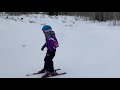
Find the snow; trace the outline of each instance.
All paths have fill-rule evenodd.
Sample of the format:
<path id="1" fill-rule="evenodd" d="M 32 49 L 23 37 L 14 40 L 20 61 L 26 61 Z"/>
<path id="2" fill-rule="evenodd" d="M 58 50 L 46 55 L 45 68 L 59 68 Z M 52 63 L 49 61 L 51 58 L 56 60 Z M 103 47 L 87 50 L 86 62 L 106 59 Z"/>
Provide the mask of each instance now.
<path id="1" fill-rule="evenodd" d="M 118 26 L 108 26 L 109 22 L 105 22 L 99 23 L 98 22 L 94 23 L 91 21 L 85 21 L 82 19 L 80 19 L 76 21 L 74 16 L 56 16 L 50 17 L 47 15 L 37 14 L 33 14 L 28 16 L 23 15 L 19 16 L 9 16 L 9 19 L 3 19 L 7 16 L 1 16 L 0 19 L 0 78 L 38 78 L 42 75 L 30 76 L 32 77 L 27 77 L 24 75 L 31 73 L 36 72 L 42 69 L 44 64 L 44 58 L 46 53 L 46 49 L 42 52 L 41 49 L 42 45 L 45 43 L 45 39 L 44 35 L 41 30 L 42 26 L 46 24 L 47 24 L 51 25 L 53 29 L 56 33 L 56 36 L 59 42 L 60 46 L 57 50 L 56 55 L 54 59 L 54 67 L 57 68 L 61 68 L 60 72 L 67 72 L 67 74 L 65 75 L 53 77 L 51 78 L 120 78 L 120 71 L 119 73 L 120 65 L 120 39 L 119 41 L 120 35 L 120 27 Z M 24 18 L 21 21 L 20 18 Z"/>

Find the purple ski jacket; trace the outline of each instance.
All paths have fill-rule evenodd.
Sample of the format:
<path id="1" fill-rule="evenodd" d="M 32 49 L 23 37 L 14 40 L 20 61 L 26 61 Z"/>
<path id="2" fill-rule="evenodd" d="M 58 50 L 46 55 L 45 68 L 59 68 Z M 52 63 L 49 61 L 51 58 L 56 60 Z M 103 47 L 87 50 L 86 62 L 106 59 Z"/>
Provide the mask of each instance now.
<path id="1" fill-rule="evenodd" d="M 57 41 L 56 37 L 52 38 L 54 37 L 49 37 L 51 38 L 46 39 L 46 43 L 44 44 L 42 48 L 48 47 L 46 48 L 50 51 L 52 51 L 58 47 L 59 47 L 58 41 Z"/>

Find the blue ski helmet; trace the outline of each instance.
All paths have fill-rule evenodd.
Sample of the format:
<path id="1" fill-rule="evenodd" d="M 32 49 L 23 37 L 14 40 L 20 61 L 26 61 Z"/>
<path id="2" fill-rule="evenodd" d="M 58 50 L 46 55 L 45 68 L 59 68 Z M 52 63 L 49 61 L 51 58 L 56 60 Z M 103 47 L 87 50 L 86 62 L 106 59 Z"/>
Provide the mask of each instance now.
<path id="1" fill-rule="evenodd" d="M 51 31 L 52 30 L 51 26 L 47 25 L 43 26 L 42 30 L 45 31 Z"/>

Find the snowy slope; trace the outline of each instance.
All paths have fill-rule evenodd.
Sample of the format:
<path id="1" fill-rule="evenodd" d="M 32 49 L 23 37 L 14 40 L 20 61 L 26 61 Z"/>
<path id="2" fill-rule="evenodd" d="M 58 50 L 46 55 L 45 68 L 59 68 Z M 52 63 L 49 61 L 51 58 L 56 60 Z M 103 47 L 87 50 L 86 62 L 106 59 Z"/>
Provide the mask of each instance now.
<path id="1" fill-rule="evenodd" d="M 75 22 L 75 18 L 71 16 L 64 16 L 50 17 L 46 15 L 45 16 L 41 15 L 35 15 L 27 16 L 21 15 L 23 16 L 12 16 L 8 18 L 13 18 L 17 20 L 18 21 L 16 21 L 12 19 L 4 19 L 4 17 L 0 17 L 0 77 L 3 78 L 28 78 L 24 75 L 31 73 L 36 72 L 43 68 L 44 60 L 43 60 L 46 52 L 46 48 L 44 51 L 41 51 L 41 48 L 45 41 L 44 42 L 45 39 L 41 29 L 44 24 L 48 24 L 51 25 L 56 33 L 60 46 L 57 50 L 56 55 L 54 59 L 54 62 L 55 68 L 61 68 L 62 70 L 58 72 L 67 72 L 67 74 L 63 76 L 57 76 L 60 78 L 94 78 L 98 77 L 99 78 L 104 77 L 102 78 L 111 77 L 120 77 L 120 71 L 119 73 L 120 65 L 120 40 L 119 42 L 120 34 L 120 27 L 116 26 L 107 26 L 106 23 L 95 23 L 88 21 L 84 21 L 81 19 Z M 37 78 L 41 76 L 42 75 L 38 75 L 29 77 L 30 78 Z M 20 18 L 24 18 L 21 21 Z"/>

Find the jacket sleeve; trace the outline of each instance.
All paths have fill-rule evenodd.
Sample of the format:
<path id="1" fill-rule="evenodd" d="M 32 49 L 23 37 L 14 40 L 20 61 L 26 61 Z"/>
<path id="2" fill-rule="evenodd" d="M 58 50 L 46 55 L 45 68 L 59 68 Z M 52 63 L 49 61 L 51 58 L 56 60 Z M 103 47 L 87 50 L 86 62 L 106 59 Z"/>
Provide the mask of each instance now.
<path id="1" fill-rule="evenodd" d="M 42 46 L 43 50 L 46 46 L 46 43 Z"/>

